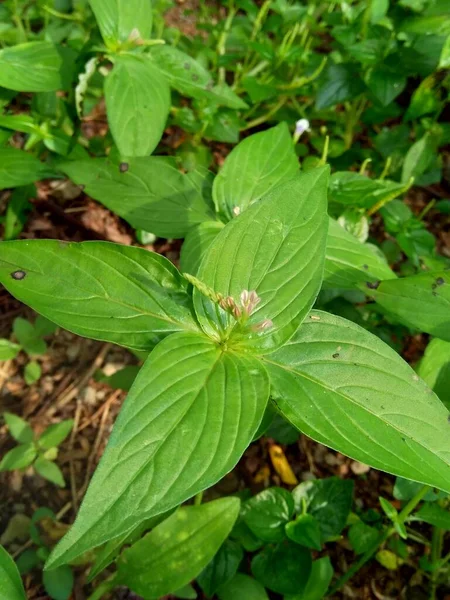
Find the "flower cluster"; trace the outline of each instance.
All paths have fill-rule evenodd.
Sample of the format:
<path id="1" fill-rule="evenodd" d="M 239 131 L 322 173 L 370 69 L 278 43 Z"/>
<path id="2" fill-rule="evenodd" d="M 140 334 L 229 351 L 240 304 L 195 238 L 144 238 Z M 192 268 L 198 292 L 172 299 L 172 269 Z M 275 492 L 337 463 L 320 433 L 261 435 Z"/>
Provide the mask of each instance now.
<path id="1" fill-rule="evenodd" d="M 232 314 L 235 319 L 240 321 L 245 322 L 249 316 L 253 313 L 256 307 L 260 302 L 261 300 L 255 291 L 243 290 L 240 295 L 240 304 L 238 304 L 232 296 L 222 297 L 219 301 L 219 306 L 228 313 Z M 254 331 L 261 331 L 273 326 L 272 320 L 267 319 L 253 327 Z"/>

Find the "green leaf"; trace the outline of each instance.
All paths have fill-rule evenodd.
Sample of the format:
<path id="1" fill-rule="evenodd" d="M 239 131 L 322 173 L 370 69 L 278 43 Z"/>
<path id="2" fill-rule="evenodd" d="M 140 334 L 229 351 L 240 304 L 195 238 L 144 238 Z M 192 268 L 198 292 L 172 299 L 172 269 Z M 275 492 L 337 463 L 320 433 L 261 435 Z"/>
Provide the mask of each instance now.
<path id="1" fill-rule="evenodd" d="M 37 381 L 38 381 L 41 376 L 42 372 L 40 365 L 35 361 L 31 361 L 25 366 L 24 373 L 24 378 L 27 385 L 31 385 Z"/>
<path id="2" fill-rule="evenodd" d="M 407 80 L 404 74 L 392 71 L 382 65 L 374 68 L 370 73 L 367 80 L 367 85 L 369 90 L 382 106 L 388 106 L 398 95 L 400 95 L 406 86 Z"/>
<path id="3" fill-rule="evenodd" d="M 138 523 L 173 507 L 213 484 L 233 468 L 253 437 L 263 416 L 269 394 L 267 377 L 259 362 L 250 356 L 225 352 L 205 337 L 187 333 L 170 336 L 156 347 L 142 368 L 124 404 L 102 459 L 89 487 L 75 524 L 53 552 L 49 567 L 67 562 L 88 550 L 132 530 Z"/>
<path id="4" fill-rule="evenodd" d="M 122 55 L 114 57 L 114 68 L 105 80 L 105 98 L 110 129 L 121 156 L 126 157 L 142 157 L 150 155 L 158 144 L 163 134 L 170 108 L 170 90 L 166 81 L 149 61 L 132 55 Z"/>
<path id="5" fill-rule="evenodd" d="M 9 431 L 12 437 L 19 442 L 24 443 L 32 442 L 34 435 L 33 431 L 30 425 L 23 419 L 12 413 L 4 412 L 3 414 L 6 424 L 8 425 Z"/>
<path id="6" fill-rule="evenodd" d="M 197 593 L 193 586 L 190 584 L 188 584 L 173 592 L 173 596 L 176 598 L 184 599 L 189 600 L 195 600 L 197 597 Z"/>
<path id="7" fill-rule="evenodd" d="M 107 159 L 92 159 L 88 161 L 75 161 L 61 165 L 61 169 L 77 184 L 84 185 L 86 193 L 129 222 L 132 227 L 152 232 L 161 237 L 184 238 L 190 228 L 204 221 L 214 220 L 213 207 L 204 196 L 207 178 L 203 177 L 201 182 L 198 173 L 183 174 L 177 169 L 175 159 L 166 157 L 132 158 L 127 164 L 127 170 L 122 172 L 118 165 L 114 165 Z"/>
<path id="8" fill-rule="evenodd" d="M 34 182 L 45 177 L 47 171 L 44 165 L 38 159 L 24 151 L 13 148 L 0 148 L 0 190 L 2 189 L 23 186 Z"/>
<path id="9" fill-rule="evenodd" d="M 242 573 L 237 573 L 229 582 L 219 588 L 217 594 L 220 600 L 269 600 L 268 596 L 263 586 L 256 580 Z"/>
<path id="10" fill-rule="evenodd" d="M 62 566 L 54 570 L 43 572 L 43 585 L 48 595 L 54 600 L 69 600 L 74 584 L 74 577 L 71 568 L 68 566 Z"/>
<path id="11" fill-rule="evenodd" d="M 409 189 L 409 179 L 404 183 L 399 183 L 389 180 L 381 180 L 371 179 L 366 176 L 359 173 L 343 171 L 345 172 L 336 172 L 331 176 L 329 189 L 331 201 L 341 204 L 355 206 L 363 208 L 370 208 L 378 204 L 382 205 L 394 199 Z"/>
<path id="12" fill-rule="evenodd" d="M 39 337 L 33 325 L 25 319 L 18 317 L 13 321 L 13 333 L 24 350 L 30 355 L 40 355 L 45 353 L 47 349 L 47 346 L 44 340 Z"/>
<path id="13" fill-rule="evenodd" d="M 166 44 L 153 47 L 150 54 L 155 66 L 165 77 L 171 86 L 183 95 L 199 99 L 204 99 L 215 104 L 235 109 L 246 109 L 248 105 L 225 84 L 215 87 L 210 73 L 197 61 L 191 56 L 172 46 Z"/>
<path id="14" fill-rule="evenodd" d="M 135 379 L 139 372 L 140 367 L 136 365 L 128 365 L 117 371 L 111 375 L 107 376 L 102 373 L 95 375 L 96 380 L 105 383 L 114 389 L 121 389 L 127 391 L 129 391 Z"/>
<path id="15" fill-rule="evenodd" d="M 383 511 L 390 520 L 394 521 L 396 520 L 398 515 L 397 511 L 393 505 L 388 501 L 382 497 L 379 497 L 379 501 L 382 509 Z"/>
<path id="16" fill-rule="evenodd" d="M 332 107 L 336 104 L 353 99 L 360 95 L 365 89 L 365 85 L 354 65 L 345 64 L 330 65 L 325 74 L 324 81 L 319 90 L 316 97 L 316 108 L 319 110 Z"/>
<path id="17" fill-rule="evenodd" d="M 269 589 L 280 594 L 287 594 L 302 593 L 307 584 L 311 569 L 312 563 L 310 551 L 303 547 L 291 542 L 286 542 L 273 546 L 268 546 L 253 558 L 251 565 L 252 575 L 262 584 Z"/>
<path id="18" fill-rule="evenodd" d="M 197 578 L 198 583 L 207 597 L 213 596 L 219 588 L 224 585 L 234 577 L 241 562 L 243 557 L 243 549 L 239 544 L 231 540 L 226 540 L 216 554 L 212 560 L 204 569 Z"/>
<path id="19" fill-rule="evenodd" d="M 226 220 L 230 220 L 245 210 L 251 204 L 261 198 L 279 184 L 296 176 L 299 170 L 299 164 L 287 124 L 283 122 L 272 128 L 250 136 L 241 141 L 229 154 L 214 181 L 213 192 L 213 198 L 218 211 L 225 216 Z"/>
<path id="20" fill-rule="evenodd" d="M 272 487 L 263 491 L 246 501 L 242 508 L 243 519 L 252 532 L 260 539 L 267 542 L 277 542 L 281 541 L 285 538 L 284 527 L 288 522 L 294 513 L 294 502 L 292 496 L 287 490 L 277 487 Z"/>
<path id="21" fill-rule="evenodd" d="M 255 203 L 240 216 L 234 219 L 220 232 L 210 247 L 201 265 L 198 278 L 217 293 L 233 297 L 237 303 L 243 290 L 255 290 L 261 301 L 248 319 L 248 327 L 241 330 L 235 326 L 235 319 L 198 291 L 194 289 L 194 304 L 200 324 L 207 334 L 217 338 L 229 338 L 229 343 L 264 353 L 283 344 L 298 328 L 314 301 L 321 284 L 328 220 L 326 213 L 327 168 L 316 168 L 276 187 L 259 202 Z M 262 324 L 270 325 L 261 331 L 251 329 Z"/>
<path id="22" fill-rule="evenodd" d="M 47 41 L 37 41 L 17 45 L 0 50 L 0 62 L 2 66 L 0 73 L 0 86 L 17 91 L 30 92 L 43 92 L 57 90 L 63 87 L 60 72 L 62 65 L 62 59 L 55 45 Z"/>
<path id="23" fill-rule="evenodd" d="M 367 294 L 374 298 L 376 302 L 403 323 L 413 328 L 418 329 L 450 342 L 450 273 L 446 271 L 437 271 L 435 272 L 426 272 L 400 279 L 383 281 L 374 289 L 366 290 Z"/>
<path id="24" fill-rule="evenodd" d="M 29 199 L 36 196 L 36 187 L 31 184 L 26 186 L 16 188 L 11 195 L 8 201 L 4 224 L 4 240 L 9 240 L 17 238 L 25 226 L 28 214 L 32 207 Z"/>
<path id="25" fill-rule="evenodd" d="M 427 169 L 434 158 L 437 148 L 436 137 L 429 132 L 428 132 L 411 146 L 406 155 L 403 164 L 402 174 L 401 178 L 402 182 L 406 183 L 413 177 L 417 180 Z"/>
<path id="26" fill-rule="evenodd" d="M 61 444 L 67 437 L 71 431 L 73 427 L 74 421 L 71 419 L 67 419 L 51 425 L 47 427 L 40 437 L 38 441 L 38 445 L 43 449 L 49 449 L 57 446 Z"/>
<path id="27" fill-rule="evenodd" d="M 150 38 L 152 29 L 152 4 L 151 0 L 88 0 L 94 13 L 103 38 L 107 45 L 119 41 L 124 42 L 130 39 L 130 33 L 132 38 L 144 39 L 145 40 Z"/>
<path id="28" fill-rule="evenodd" d="M 348 535 L 350 543 L 356 554 L 362 554 L 369 551 L 377 543 L 380 538 L 380 532 L 376 529 L 360 521 L 352 525 L 349 530 Z"/>
<path id="29" fill-rule="evenodd" d="M 332 579 L 334 571 L 329 557 L 325 556 L 317 560 L 313 561 L 309 578 L 305 590 L 299 595 L 295 594 L 293 595 L 285 596 L 284 600 L 322 600 L 325 596 Z"/>
<path id="30" fill-rule="evenodd" d="M 450 411 L 450 342 L 435 338 L 427 346 L 423 357 L 419 365 L 418 374 L 433 390 Z"/>
<path id="31" fill-rule="evenodd" d="M 37 454 L 36 449 L 33 443 L 28 443 L 26 444 L 20 444 L 5 454 L 0 463 L 0 471 L 11 471 L 17 469 L 22 469 L 28 467 L 34 460 Z"/>
<path id="32" fill-rule="evenodd" d="M 14 343 L 7 339 L 0 339 L 0 361 L 4 361 L 14 359 L 18 355 L 21 350 L 20 345 Z"/>
<path id="33" fill-rule="evenodd" d="M 118 576 L 121 583 L 129 587 L 136 593 L 148 597 L 160 597 L 175 591 L 190 582 L 212 559 L 230 532 L 232 527 L 238 516 L 240 503 L 238 498 L 227 497 L 199 506 L 191 506 L 183 507 L 130 548 L 124 551 L 118 561 Z"/>
<path id="34" fill-rule="evenodd" d="M 351 480 L 342 480 L 336 477 L 331 477 L 325 479 L 308 481 L 300 484 L 292 491 L 297 513 L 302 511 L 304 504 L 308 514 L 314 517 L 320 526 L 322 537 L 325 541 L 339 535 L 345 526 L 352 505 L 353 483 Z"/>
<path id="35" fill-rule="evenodd" d="M 203 257 L 210 246 L 219 233 L 223 229 L 224 224 L 218 221 L 206 221 L 191 229 L 187 234 L 181 249 L 180 260 L 180 267 L 182 271 L 192 275 L 196 275 Z"/>
<path id="36" fill-rule="evenodd" d="M 19 572 L 13 560 L 3 547 L 0 545 L 0 597 L 3 600 L 26 600 L 26 595 Z"/>
<path id="37" fill-rule="evenodd" d="M 397 278 L 388 265 L 384 257 L 377 247 L 370 244 L 360 242 L 355 236 L 348 232 L 330 217 L 327 241 L 323 284 L 323 288 L 354 289 L 358 283 L 374 282 L 384 279 Z"/>
<path id="38" fill-rule="evenodd" d="M 450 511 L 442 507 L 436 503 L 431 504 L 429 503 L 424 503 L 418 512 L 413 516 L 423 521 L 445 531 L 450 531 Z"/>
<path id="39" fill-rule="evenodd" d="M 322 547 L 321 540 L 321 531 L 319 523 L 315 517 L 309 514 L 298 515 L 296 520 L 287 523 L 285 527 L 286 533 L 289 539 L 303 546 L 320 551 Z"/>
<path id="40" fill-rule="evenodd" d="M 313 311 L 295 336 L 285 347 L 265 359 L 271 381 L 271 394 L 278 408 L 288 420 L 308 436 L 357 460 L 384 471 L 450 491 L 450 445 L 448 412 L 431 390 L 397 354 L 377 337 L 347 320 L 319 311 Z"/>
<path id="41" fill-rule="evenodd" d="M 37 459 L 34 464 L 34 467 L 37 473 L 49 481 L 60 487 L 65 487 L 65 483 L 63 475 L 60 469 L 55 463 L 40 456 Z"/>
<path id="42" fill-rule="evenodd" d="M 191 310 L 191 299 L 187 292 L 187 284 L 169 261 L 161 256 L 143 249 L 104 242 L 67 243 L 54 240 L 26 240 L 0 243 L 0 282 L 17 298 L 59 325 L 79 335 L 115 343 L 138 350 L 149 350 L 161 339 L 170 333 L 188 329 L 196 329 Z"/>
<path id="43" fill-rule="evenodd" d="M 395 499 L 403 501 L 409 501 L 421 490 L 422 486 L 421 484 L 405 479 L 401 477 L 397 477 L 394 486 L 393 495 Z M 430 489 L 424 497 L 424 501 L 429 502 L 436 501 L 441 494 L 445 499 L 446 493 L 441 491 L 437 493 Z"/>

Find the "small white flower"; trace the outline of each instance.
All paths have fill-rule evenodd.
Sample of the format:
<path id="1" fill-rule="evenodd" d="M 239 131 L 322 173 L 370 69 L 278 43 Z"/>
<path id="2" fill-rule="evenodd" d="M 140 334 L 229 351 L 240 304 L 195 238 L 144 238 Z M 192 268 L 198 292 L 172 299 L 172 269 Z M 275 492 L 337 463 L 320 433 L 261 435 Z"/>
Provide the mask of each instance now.
<path id="1" fill-rule="evenodd" d="M 308 120 L 303 118 L 296 122 L 295 135 L 299 137 L 306 131 L 310 130 L 310 124 Z"/>
<path id="2" fill-rule="evenodd" d="M 239 206 L 235 206 L 233 209 L 233 214 L 236 216 L 240 215 L 241 211 L 241 210 Z"/>

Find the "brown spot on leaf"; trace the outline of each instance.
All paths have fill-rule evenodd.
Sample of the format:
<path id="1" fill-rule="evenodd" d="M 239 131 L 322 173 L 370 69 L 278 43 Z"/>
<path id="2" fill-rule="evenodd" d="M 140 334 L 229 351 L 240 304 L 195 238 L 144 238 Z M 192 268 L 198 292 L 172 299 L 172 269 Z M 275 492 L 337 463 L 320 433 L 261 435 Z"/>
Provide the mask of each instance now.
<path id="1" fill-rule="evenodd" d="M 445 281 L 442 277 L 438 277 L 435 282 L 438 286 L 444 285 Z"/>
<path id="2" fill-rule="evenodd" d="M 121 162 L 119 166 L 119 169 L 121 173 L 123 173 L 127 172 L 129 168 L 129 164 L 126 162 Z"/>
<path id="3" fill-rule="evenodd" d="M 18 270 L 11 273 L 11 277 L 15 280 L 19 280 L 17 281 L 23 280 L 26 276 L 26 272 L 22 270 Z"/>
<path id="4" fill-rule="evenodd" d="M 366 286 L 370 289 L 376 290 L 379 286 L 381 282 L 379 281 L 376 281 L 372 282 L 366 282 Z"/>

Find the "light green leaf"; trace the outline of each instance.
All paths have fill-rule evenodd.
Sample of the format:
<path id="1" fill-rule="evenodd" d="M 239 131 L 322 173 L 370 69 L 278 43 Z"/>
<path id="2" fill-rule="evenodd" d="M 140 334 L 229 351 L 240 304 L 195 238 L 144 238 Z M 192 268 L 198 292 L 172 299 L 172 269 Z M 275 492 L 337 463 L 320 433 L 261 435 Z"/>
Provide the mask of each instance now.
<path id="1" fill-rule="evenodd" d="M 220 587 L 217 593 L 220 600 L 269 600 L 268 596 L 263 586 L 259 582 L 245 574 L 237 573 L 229 582 Z"/>
<path id="2" fill-rule="evenodd" d="M 237 328 L 235 319 L 199 291 L 194 289 L 194 304 L 202 328 L 211 336 L 224 339 L 229 338 L 229 343 L 259 352 L 267 352 L 281 345 L 294 334 L 313 303 L 321 284 L 328 220 L 326 213 L 327 168 L 316 168 L 276 187 L 259 202 L 255 203 L 240 216 L 234 219 L 221 231 L 210 247 L 200 267 L 198 278 L 217 293 L 233 297 L 237 303 L 243 290 L 255 290 L 261 300 L 249 318 L 247 328 Z M 262 330 L 254 330 L 262 323 L 270 325 Z"/>
<path id="3" fill-rule="evenodd" d="M 34 435 L 33 431 L 30 425 L 23 419 L 12 413 L 4 412 L 3 414 L 6 424 L 8 425 L 9 431 L 12 437 L 19 442 L 24 443 L 32 442 Z"/>
<path id="4" fill-rule="evenodd" d="M 442 507 L 436 503 L 424 503 L 418 512 L 414 516 L 421 520 L 445 531 L 450 531 L 450 511 Z"/>
<path id="5" fill-rule="evenodd" d="M 71 431 L 74 423 L 73 419 L 67 419 L 51 425 L 47 427 L 40 437 L 38 441 L 38 445 L 43 449 L 49 449 L 57 446 L 63 442 L 67 437 Z"/>
<path id="6" fill-rule="evenodd" d="M 428 132 L 412 145 L 406 154 L 403 164 L 402 174 L 401 178 L 403 183 L 407 183 L 413 176 L 416 180 L 426 171 L 435 156 L 437 146 L 436 139 L 437 137 Z"/>
<path id="7" fill-rule="evenodd" d="M 448 411 L 428 387 L 398 355 L 378 338 L 348 320 L 314 310 L 295 336 L 283 348 L 266 358 L 272 385 L 271 394 L 280 411 L 301 431 L 315 440 L 341 452 L 352 458 L 384 471 L 450 491 L 450 444 Z"/>
<path id="8" fill-rule="evenodd" d="M 156 347 L 142 368 L 125 402 L 99 466 L 89 487 L 75 524 L 53 552 L 49 567 L 68 562 L 87 550 L 130 531 L 142 521 L 174 507 L 217 481 L 234 467 L 256 432 L 264 412 L 268 396 L 268 383 L 265 372 L 257 360 L 249 356 L 225 352 L 209 340 L 197 334 L 177 334 L 169 337 Z"/>
<path id="9" fill-rule="evenodd" d="M 4 361 L 14 359 L 19 353 L 21 349 L 20 345 L 14 343 L 7 339 L 0 339 L 0 361 Z"/>
<path id="10" fill-rule="evenodd" d="M 3 547 L 0 545 L 0 596 L 1 600 L 26 600 L 26 595 L 19 572 L 13 560 Z"/>
<path id="11" fill-rule="evenodd" d="M 13 333 L 24 350 L 30 355 L 38 355 L 43 354 L 47 351 L 47 346 L 44 340 L 39 337 L 33 325 L 25 319 L 18 317 L 13 321 Z"/>
<path id="12" fill-rule="evenodd" d="M 25 444 L 20 444 L 5 454 L 0 463 L 0 471 L 9 471 L 17 469 L 22 469 L 28 467 L 34 460 L 37 454 L 36 449 L 33 443 L 27 443 Z"/>
<path id="13" fill-rule="evenodd" d="M 114 68 L 105 80 L 105 98 L 110 129 L 122 157 L 141 157 L 150 155 L 158 144 L 163 134 L 170 108 L 170 90 L 166 81 L 150 62 L 141 57 L 129 55 L 122 55 L 114 57 Z"/>
<path id="14" fill-rule="evenodd" d="M 191 311 L 191 300 L 186 290 L 187 284 L 172 264 L 162 256 L 139 248 L 103 242 L 66 243 L 54 240 L 4 241 L 0 247 L 0 282 L 17 298 L 59 325 L 79 335 L 115 343 L 138 350 L 149 350 L 161 339 L 173 332 L 196 328 Z"/>
<path id="15" fill-rule="evenodd" d="M 173 158 L 164 157 L 132 158 L 127 164 L 127 171 L 121 172 L 120 167 L 104 159 L 92 159 L 88 161 L 75 161 L 61 165 L 62 170 L 76 183 L 85 186 L 85 192 L 130 223 L 134 228 L 150 231 L 161 237 L 184 238 L 190 228 L 204 221 L 214 220 L 213 205 L 208 200 L 208 196 L 195 173 L 184 174 L 179 171 Z M 207 181 L 208 175 L 202 181 Z"/>
<path id="16" fill-rule="evenodd" d="M 24 151 L 13 148 L 0 148 L 0 189 L 17 187 L 33 183 L 35 181 L 44 178 L 47 171 L 44 165 L 38 159 Z"/>
<path id="17" fill-rule="evenodd" d="M 299 164 L 287 124 L 283 122 L 268 130 L 248 137 L 241 141 L 229 154 L 214 181 L 213 192 L 213 198 L 218 211 L 225 216 L 226 220 L 230 220 L 242 212 L 252 203 L 258 200 L 283 181 L 294 178 L 299 170 Z"/>
<path id="18" fill-rule="evenodd" d="M 434 338 L 427 346 L 423 357 L 419 365 L 418 374 L 433 390 L 450 411 L 450 342 Z"/>
<path id="19" fill-rule="evenodd" d="M 152 4 L 151 0 L 88 0 L 94 13 L 103 38 L 107 45 L 117 41 L 124 42 L 130 39 L 130 33 L 133 38 L 149 39 L 152 31 Z"/>
<path id="20" fill-rule="evenodd" d="M 331 176 L 329 189 L 331 201 L 341 204 L 366 208 L 370 208 L 376 205 L 383 205 L 405 192 L 410 186 L 409 179 L 405 180 L 405 183 L 399 183 L 389 180 L 383 180 L 371 179 L 359 173 L 348 171 L 336 172 Z"/>
<path id="21" fill-rule="evenodd" d="M 357 283 L 375 282 L 381 279 L 388 279 L 397 277 L 387 264 L 386 260 L 377 247 L 370 244 L 359 242 L 357 238 L 343 228 L 334 220 L 330 217 L 326 250 L 323 286 L 325 288 L 354 289 Z"/>
<path id="22" fill-rule="evenodd" d="M 181 249 L 180 260 L 181 271 L 195 276 L 200 266 L 201 261 L 207 250 L 218 234 L 223 229 L 224 224 L 218 221 L 206 221 L 191 229 L 187 234 Z"/>
<path id="23" fill-rule="evenodd" d="M 382 281 L 376 288 L 366 289 L 366 293 L 373 297 L 379 304 L 402 322 L 409 326 L 450 342 L 450 271 L 437 271 L 435 272 L 427 272 L 395 280 Z"/>
<path id="24" fill-rule="evenodd" d="M 141 540 L 123 552 L 118 562 L 118 580 L 136 593 L 149 598 L 158 598 L 175 591 L 188 583 L 199 574 L 204 567 L 210 562 L 230 532 L 232 527 L 238 516 L 240 503 L 238 498 L 230 497 L 216 500 L 200 506 L 187 506 L 181 508 Z"/>
<path id="25" fill-rule="evenodd" d="M 193 57 L 170 45 L 159 45 L 152 48 L 150 56 L 155 66 L 164 76 L 172 87 L 184 95 L 195 98 L 204 99 L 222 106 L 237 109 L 247 108 L 247 104 L 225 84 L 215 86 L 210 73 L 197 61 Z"/>
<path id="26" fill-rule="evenodd" d="M 0 50 L 0 86 L 17 91 L 30 92 L 42 92 L 58 90 L 63 87 L 60 72 L 62 60 L 55 45 L 47 41 L 40 41 L 21 44 Z"/>
<path id="27" fill-rule="evenodd" d="M 60 469 L 55 463 L 40 456 L 37 459 L 34 464 L 34 467 L 37 473 L 49 481 L 60 487 L 65 487 L 65 483 L 63 475 Z"/>

